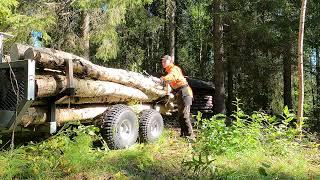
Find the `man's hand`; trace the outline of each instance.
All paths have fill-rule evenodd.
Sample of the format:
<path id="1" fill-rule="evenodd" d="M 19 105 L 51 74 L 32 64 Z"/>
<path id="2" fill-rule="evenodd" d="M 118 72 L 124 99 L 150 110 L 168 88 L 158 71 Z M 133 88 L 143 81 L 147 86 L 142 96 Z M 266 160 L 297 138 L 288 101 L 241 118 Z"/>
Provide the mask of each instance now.
<path id="1" fill-rule="evenodd" d="M 161 83 L 162 85 L 163 81 L 162 78 L 158 78 L 156 77 L 150 76 L 151 80 L 157 83 Z"/>

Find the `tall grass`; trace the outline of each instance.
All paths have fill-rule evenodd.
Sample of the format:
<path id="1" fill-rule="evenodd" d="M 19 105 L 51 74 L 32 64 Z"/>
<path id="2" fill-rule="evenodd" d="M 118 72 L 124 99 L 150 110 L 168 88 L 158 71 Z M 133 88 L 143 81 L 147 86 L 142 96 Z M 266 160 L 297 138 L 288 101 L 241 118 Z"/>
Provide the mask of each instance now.
<path id="1" fill-rule="evenodd" d="M 281 117 L 272 116 L 261 112 L 255 112 L 251 115 L 247 115 L 241 110 L 239 101 L 236 104 L 237 109 L 232 116 L 234 121 L 230 127 L 226 125 L 227 116 L 217 115 L 209 119 L 204 119 L 198 118 L 198 123 L 199 133 L 198 140 L 193 146 L 192 156 L 188 159 L 184 160 L 184 167 L 193 171 L 195 176 L 228 179 L 279 179 L 286 178 L 311 179 L 316 177 L 320 178 L 320 163 L 318 144 L 311 141 L 307 134 L 303 137 L 300 136 L 294 125 L 295 118 L 293 114 L 289 112 L 288 108 L 285 108 Z M 318 160 L 317 164 L 314 160 Z"/>
<path id="2" fill-rule="evenodd" d="M 130 148 L 122 150 L 109 150 L 100 136 L 96 127 L 92 126 L 84 126 L 79 124 L 76 126 L 72 125 L 71 127 L 65 128 L 56 135 L 46 140 L 36 144 L 32 143 L 17 148 L 12 151 L 4 151 L 0 152 L 0 179 L 83 179 L 90 178 L 97 179 L 119 178 L 136 177 L 149 178 L 154 177 L 165 178 L 175 176 L 181 176 L 180 167 L 181 160 L 184 152 L 181 148 L 183 143 L 172 139 L 172 131 L 165 131 L 157 143 L 151 144 L 137 144 Z M 170 155 L 172 148 L 174 148 L 174 156 Z M 175 145 L 178 149 L 178 151 L 175 150 Z"/>
<path id="3" fill-rule="evenodd" d="M 165 130 L 159 141 L 152 144 L 137 144 L 130 148 L 122 150 L 109 150 L 99 133 L 97 128 L 93 126 L 74 125 L 66 126 L 56 135 L 39 143 L 30 143 L 12 150 L 0 152 L 0 179 L 107 179 L 111 178 L 122 179 L 130 178 L 143 179 L 181 179 L 185 178 L 226 179 L 320 179 L 320 155 L 317 144 L 312 141 L 309 135 L 300 138 L 294 126 L 294 115 L 290 113 L 288 109 L 284 109 L 283 115 L 279 117 L 272 116 L 261 112 L 255 112 L 251 115 L 246 115 L 241 109 L 238 102 L 237 109 L 233 115 L 233 126 L 227 126 L 225 122 L 227 120 L 225 116 L 219 115 L 215 116 L 210 119 L 202 119 L 199 114 L 197 126 L 198 130 L 197 142 L 189 143 L 186 139 L 180 138 L 177 131 L 173 129 Z"/>

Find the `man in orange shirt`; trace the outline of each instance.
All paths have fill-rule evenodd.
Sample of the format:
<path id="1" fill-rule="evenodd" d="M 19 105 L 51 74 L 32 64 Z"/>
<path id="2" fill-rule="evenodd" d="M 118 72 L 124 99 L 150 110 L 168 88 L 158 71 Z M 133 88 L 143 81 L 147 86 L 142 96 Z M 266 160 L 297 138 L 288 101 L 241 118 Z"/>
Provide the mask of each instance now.
<path id="1" fill-rule="evenodd" d="M 174 62 L 171 56 L 166 55 L 162 57 L 162 65 L 165 70 L 167 73 L 167 75 L 160 78 L 161 83 L 169 84 L 172 88 L 173 92 L 176 96 L 178 107 L 178 118 L 181 129 L 181 137 L 185 137 L 187 136 L 194 140 L 195 137 L 190 118 L 190 110 L 192 103 L 193 98 L 193 94 L 192 90 L 189 86 L 188 83 L 181 70 L 178 66 L 174 65 Z"/>

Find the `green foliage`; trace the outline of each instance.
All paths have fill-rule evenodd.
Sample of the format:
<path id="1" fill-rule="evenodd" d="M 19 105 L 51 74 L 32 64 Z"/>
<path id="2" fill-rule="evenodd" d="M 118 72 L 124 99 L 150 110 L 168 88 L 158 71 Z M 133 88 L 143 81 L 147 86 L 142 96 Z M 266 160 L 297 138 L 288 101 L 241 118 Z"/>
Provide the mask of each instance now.
<path id="1" fill-rule="evenodd" d="M 8 23 L 8 17 L 9 19 L 12 15 L 13 17 L 13 13 L 12 9 L 16 8 L 18 5 L 19 4 L 18 1 L 14 0 L 12 0 L 2 1 L 4 0 L 0 1 L 0 18 L 1 26 L 5 26 L 8 25 L 9 21 Z"/>
<path id="2" fill-rule="evenodd" d="M 227 117 L 223 115 L 216 115 L 209 119 L 202 119 L 198 116 L 198 126 L 200 131 L 196 143 L 193 147 L 193 154 L 191 160 L 186 159 L 183 164 L 185 166 L 190 169 L 193 169 L 197 175 L 206 176 L 219 176 L 227 170 L 223 170 L 223 167 L 219 167 L 220 164 L 219 157 L 229 157 L 232 159 L 241 156 L 248 158 L 247 155 L 265 153 L 264 156 L 273 158 L 274 156 L 278 157 L 295 156 L 304 149 L 305 145 L 309 148 L 315 148 L 318 146 L 306 138 L 302 141 L 298 141 L 298 132 L 293 123 L 295 119 L 295 115 L 291 113 L 287 107 L 284 108 L 282 116 L 278 117 L 269 115 L 262 112 L 256 112 L 249 116 L 247 115 L 241 110 L 239 101 L 237 99 L 236 106 L 236 110 L 232 115 L 232 126 L 227 126 L 225 122 Z M 257 166 L 258 175 L 269 175 L 267 173 L 269 165 L 263 164 L 261 166 Z M 306 163 L 302 157 L 299 157 L 299 161 L 304 161 L 300 163 Z"/>
<path id="3" fill-rule="evenodd" d="M 117 29 L 119 25 L 125 23 L 125 16 L 128 10 L 134 7 L 140 7 L 145 4 L 150 3 L 150 0 L 136 0 L 138 1 L 124 0 L 120 1 L 112 0 L 107 3 L 107 10 L 106 14 L 98 14 L 104 18 L 101 17 L 94 19 L 91 39 L 94 44 L 98 46 L 96 54 L 96 57 L 105 61 L 116 58 L 119 51 L 119 43 L 120 43 L 118 34 Z"/>
<path id="4" fill-rule="evenodd" d="M 30 35 L 31 31 L 34 30 L 43 32 L 43 38 L 46 43 L 50 42 L 50 37 L 47 33 L 54 23 L 53 9 L 46 5 L 41 3 L 35 5 L 32 3 L 24 2 L 18 3 L 18 1 L 13 1 L 1 1 L 0 4 L 1 8 L 0 9 L 0 20 L 1 24 L 0 27 L 0 31 L 8 32 L 16 36 L 11 42 L 28 42 Z"/>
<path id="5" fill-rule="evenodd" d="M 19 178 L 26 179 L 31 178 L 46 179 L 50 174 L 50 177 L 60 177 L 64 175 L 80 171 L 80 169 L 84 166 L 88 168 L 96 163 L 97 157 L 92 148 L 92 141 L 96 139 L 100 139 L 96 134 L 97 128 L 93 126 L 89 126 L 85 127 L 81 125 L 76 128 L 71 129 L 69 128 L 59 132 L 57 135 L 39 144 L 30 144 L 27 146 L 23 146 L 15 150 L 1 153 L 0 156 L 0 160 L 2 163 L 2 171 L 0 171 L 0 177 L 7 179 Z"/>

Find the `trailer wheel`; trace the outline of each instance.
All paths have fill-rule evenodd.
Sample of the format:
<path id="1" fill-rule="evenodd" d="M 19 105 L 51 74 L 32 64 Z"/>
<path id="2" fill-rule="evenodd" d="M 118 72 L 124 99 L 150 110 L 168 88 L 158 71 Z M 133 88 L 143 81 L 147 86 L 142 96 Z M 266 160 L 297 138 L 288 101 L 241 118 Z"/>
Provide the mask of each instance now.
<path id="1" fill-rule="evenodd" d="M 143 110 L 140 114 L 140 131 L 139 129 L 140 137 L 142 142 L 150 142 L 148 143 L 154 142 L 159 139 L 159 138 L 162 133 L 164 126 L 163 119 L 160 113 L 157 111 L 153 109 L 146 109 L 148 110 Z"/>
<path id="2" fill-rule="evenodd" d="M 112 106 L 110 109 L 107 110 L 105 115 L 101 126 L 102 130 L 102 136 L 105 138 L 108 145 L 110 149 L 120 149 L 128 147 L 134 144 L 136 141 L 138 137 L 139 124 L 138 121 L 136 114 L 127 106 L 125 105 L 120 104 Z"/>

